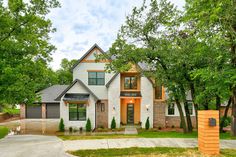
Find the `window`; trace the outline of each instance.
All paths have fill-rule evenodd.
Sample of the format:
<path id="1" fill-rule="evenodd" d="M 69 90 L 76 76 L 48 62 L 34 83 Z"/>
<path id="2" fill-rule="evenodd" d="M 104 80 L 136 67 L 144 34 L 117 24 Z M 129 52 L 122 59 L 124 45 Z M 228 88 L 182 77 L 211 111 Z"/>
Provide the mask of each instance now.
<path id="1" fill-rule="evenodd" d="M 190 115 L 193 115 L 193 106 L 192 102 L 188 102 L 188 107 Z"/>
<path id="2" fill-rule="evenodd" d="M 69 104 L 69 120 L 72 121 L 85 121 L 86 119 L 86 105 L 84 104 Z"/>
<path id="3" fill-rule="evenodd" d="M 175 115 L 175 105 L 176 104 L 172 103 L 168 105 L 168 115 Z"/>
<path id="4" fill-rule="evenodd" d="M 156 87 L 155 88 L 155 99 L 162 99 L 162 86 L 158 86 Z"/>
<path id="5" fill-rule="evenodd" d="M 103 72 L 88 72 L 88 85 L 104 85 L 105 83 L 105 73 Z"/>
<path id="6" fill-rule="evenodd" d="M 133 76 L 128 76 L 124 77 L 124 89 L 137 89 L 137 77 Z"/>

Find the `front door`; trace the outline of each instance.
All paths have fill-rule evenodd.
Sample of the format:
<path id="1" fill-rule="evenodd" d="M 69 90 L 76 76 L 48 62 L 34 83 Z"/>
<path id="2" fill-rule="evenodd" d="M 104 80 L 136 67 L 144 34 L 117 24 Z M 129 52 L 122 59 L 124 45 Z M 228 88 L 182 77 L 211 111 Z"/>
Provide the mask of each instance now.
<path id="1" fill-rule="evenodd" d="M 134 104 L 130 103 L 128 103 L 127 106 L 127 124 L 134 124 Z"/>

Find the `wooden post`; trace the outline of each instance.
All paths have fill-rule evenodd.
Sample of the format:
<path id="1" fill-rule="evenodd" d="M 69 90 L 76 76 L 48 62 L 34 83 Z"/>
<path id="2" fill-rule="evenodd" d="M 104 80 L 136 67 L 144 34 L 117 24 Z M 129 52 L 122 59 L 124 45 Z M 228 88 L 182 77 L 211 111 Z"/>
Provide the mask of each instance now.
<path id="1" fill-rule="evenodd" d="M 217 155 L 220 153 L 219 144 L 219 111 L 215 110 L 201 110 L 203 111 L 198 111 L 198 150 L 203 153 L 209 155 Z"/>

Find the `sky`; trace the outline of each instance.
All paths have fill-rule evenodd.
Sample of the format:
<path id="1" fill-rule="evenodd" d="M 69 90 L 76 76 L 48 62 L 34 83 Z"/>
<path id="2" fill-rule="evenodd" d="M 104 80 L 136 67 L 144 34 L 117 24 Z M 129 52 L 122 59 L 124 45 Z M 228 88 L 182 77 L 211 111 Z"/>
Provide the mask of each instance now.
<path id="1" fill-rule="evenodd" d="M 78 59 L 96 42 L 104 51 L 108 50 L 111 45 L 114 41 L 116 39 L 117 33 L 121 26 L 125 21 L 125 17 L 131 13 L 133 7 L 142 5 L 143 0 L 59 0 L 61 4 L 61 8 L 52 9 L 48 17 L 52 21 L 53 25 L 57 30 L 55 33 L 51 34 L 51 43 L 56 46 L 57 50 L 54 52 L 52 54 L 53 61 L 50 63 L 50 67 L 55 70 L 59 69 L 62 58 L 73 59 Z M 169 0 L 174 3 L 177 7 L 182 8 L 185 2 L 184 0 Z"/>

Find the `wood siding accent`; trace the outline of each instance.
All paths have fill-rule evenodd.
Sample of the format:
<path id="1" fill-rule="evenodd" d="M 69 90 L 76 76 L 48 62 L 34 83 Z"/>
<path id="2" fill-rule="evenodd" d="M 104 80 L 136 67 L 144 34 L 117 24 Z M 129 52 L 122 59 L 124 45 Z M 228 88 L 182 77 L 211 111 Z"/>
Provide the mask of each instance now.
<path id="1" fill-rule="evenodd" d="M 100 60 L 96 62 L 95 60 L 82 60 L 81 63 L 108 63 L 112 61 L 109 60 Z"/>
<path id="2" fill-rule="evenodd" d="M 132 100 L 133 105 L 134 103 L 134 124 L 139 124 L 140 120 L 140 109 L 141 99 L 136 99 L 132 98 L 134 99 L 120 99 L 121 104 L 120 102 L 121 107 L 120 111 L 121 121 L 123 124 L 127 124 L 127 104 L 130 103 L 131 103 L 130 100 Z"/>
<path id="3" fill-rule="evenodd" d="M 154 101 L 158 101 L 156 102 L 161 101 L 165 101 L 166 100 L 165 95 L 165 90 L 163 86 L 162 87 L 162 99 L 155 99 L 155 88 L 154 86 L 153 91 Z"/>
<path id="4" fill-rule="evenodd" d="M 219 153 L 219 111 L 213 110 L 201 110 L 203 111 L 198 111 L 198 149 L 203 153 L 209 155 L 218 155 Z M 216 119 L 216 126 L 209 126 L 209 118 L 213 118 Z"/>

